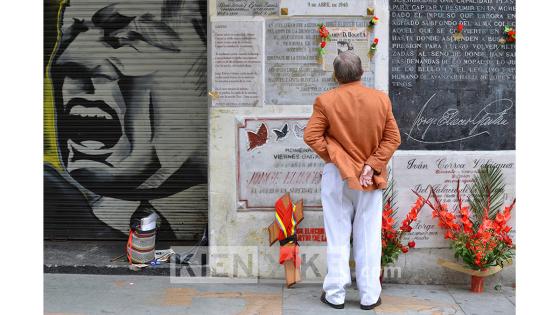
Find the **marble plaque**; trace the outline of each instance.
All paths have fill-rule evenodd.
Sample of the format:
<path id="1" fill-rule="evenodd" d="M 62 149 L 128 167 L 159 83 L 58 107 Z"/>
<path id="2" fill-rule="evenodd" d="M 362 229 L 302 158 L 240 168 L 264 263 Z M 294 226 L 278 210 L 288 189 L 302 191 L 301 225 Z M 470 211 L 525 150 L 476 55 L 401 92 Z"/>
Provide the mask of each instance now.
<path id="1" fill-rule="evenodd" d="M 308 15 L 325 16 L 331 15 L 338 16 L 363 16 L 367 15 L 367 10 L 368 0 L 280 0 L 280 14 L 290 16 L 304 16 Z"/>
<path id="2" fill-rule="evenodd" d="M 277 199 L 286 192 L 290 192 L 293 201 L 304 199 L 305 210 L 321 209 L 320 188 L 321 176 L 324 163 L 303 141 L 303 130 L 309 118 L 266 118 L 252 119 L 246 118 L 238 127 L 237 157 L 238 169 L 238 180 L 237 187 L 240 210 L 261 210 L 266 209 L 273 210 Z"/>
<path id="3" fill-rule="evenodd" d="M 263 16 L 278 15 L 278 0 L 217 0 L 216 2 L 217 16 Z"/>
<path id="4" fill-rule="evenodd" d="M 467 204 L 469 187 L 479 167 L 485 164 L 492 164 L 500 167 L 503 173 L 505 185 L 505 204 L 510 204 L 515 196 L 515 151 L 502 151 L 498 152 L 482 151 L 453 152 L 449 151 L 416 152 L 410 151 L 398 151 L 392 160 L 392 170 L 398 210 L 397 216 L 399 224 L 410 209 L 411 205 L 415 202 L 416 197 L 411 190 L 417 191 L 426 197 L 429 193 L 428 185 L 433 185 L 442 203 L 448 203 L 450 209 L 456 209 L 456 190 L 457 180 L 461 180 L 461 185 L 463 202 Z M 405 238 L 406 242 L 412 239 L 416 241 L 417 247 L 449 247 L 449 241 L 444 239 L 442 230 L 437 226 L 437 220 L 432 217 L 432 210 L 426 205 L 422 209 L 411 233 Z M 513 228 L 512 236 L 515 232 L 515 208 L 513 209 L 510 224 Z"/>
<path id="5" fill-rule="evenodd" d="M 212 105 L 236 107 L 241 106 L 258 106 L 262 105 L 264 91 L 263 72 L 264 68 L 263 55 L 264 50 L 263 43 L 263 20 L 241 21 L 223 20 L 213 20 L 212 25 L 212 64 Z"/>
<path id="6" fill-rule="evenodd" d="M 337 86 L 334 80 L 332 71 L 324 71 L 317 59 L 320 40 L 317 29 L 319 23 L 323 23 L 329 28 L 343 27 L 358 28 L 367 27 L 368 23 L 367 19 L 361 18 L 326 18 L 322 19 L 316 18 L 288 18 L 290 19 L 272 20 L 266 20 L 266 91 L 265 104 L 292 105 L 304 105 L 311 104 L 318 95 Z M 365 71 L 362 80 L 366 86 L 374 87 L 374 69 L 373 60 L 369 60 L 370 64 L 370 71 Z M 369 41 L 373 40 L 374 34 L 369 32 Z"/>

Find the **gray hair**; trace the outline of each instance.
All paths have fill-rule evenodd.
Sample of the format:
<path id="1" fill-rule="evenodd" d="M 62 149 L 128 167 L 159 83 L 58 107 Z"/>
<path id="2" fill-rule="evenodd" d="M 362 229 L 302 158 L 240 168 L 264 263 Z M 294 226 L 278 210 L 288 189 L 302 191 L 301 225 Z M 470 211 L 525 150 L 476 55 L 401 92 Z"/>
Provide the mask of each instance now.
<path id="1" fill-rule="evenodd" d="M 360 80 L 363 73 L 362 65 L 361 60 L 357 55 L 350 51 L 346 51 L 341 53 L 335 58 L 333 63 L 334 69 L 334 74 L 338 82 L 342 84 Z"/>

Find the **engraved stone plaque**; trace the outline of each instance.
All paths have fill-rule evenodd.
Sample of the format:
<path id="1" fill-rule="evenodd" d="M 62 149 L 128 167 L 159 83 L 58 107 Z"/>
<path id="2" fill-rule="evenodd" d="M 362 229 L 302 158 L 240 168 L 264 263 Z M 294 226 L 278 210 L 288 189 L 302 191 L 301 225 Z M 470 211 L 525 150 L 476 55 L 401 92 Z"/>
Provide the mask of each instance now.
<path id="1" fill-rule="evenodd" d="M 280 0 L 280 9 L 287 9 L 284 15 L 295 16 L 306 16 L 310 15 L 323 16 L 333 15 L 334 16 L 365 16 L 368 12 L 367 8 L 368 0 Z"/>
<path id="2" fill-rule="evenodd" d="M 212 22 L 212 93 L 212 106 L 261 106 L 263 99 L 263 20 L 242 21 L 218 20 Z"/>
<path id="3" fill-rule="evenodd" d="M 217 8 L 217 16 L 263 16 L 278 15 L 278 0 L 217 0 L 216 4 Z"/>
<path id="4" fill-rule="evenodd" d="M 273 209 L 276 200 L 285 192 L 289 192 L 293 200 L 303 199 L 306 211 L 321 208 L 320 189 L 321 176 L 324 163 L 303 141 L 303 130 L 309 118 L 286 118 L 246 118 L 238 127 L 237 159 L 238 163 L 238 179 L 237 186 L 240 209 L 245 210 L 252 210 Z"/>
<path id="5" fill-rule="evenodd" d="M 330 18 L 326 19 L 312 18 L 288 18 L 290 19 L 272 20 L 266 21 L 266 91 L 265 104 L 300 105 L 312 104 L 316 96 L 338 85 L 334 80 L 332 71 L 324 71 L 322 64 L 318 63 L 318 49 L 320 41 L 317 29 L 319 23 L 324 23 L 327 27 L 356 28 L 366 28 L 369 22 L 364 18 Z M 365 71 L 362 80 L 365 86 L 374 87 L 374 62 L 370 60 L 369 71 Z M 374 34 L 368 32 L 369 42 L 373 40 Z"/>

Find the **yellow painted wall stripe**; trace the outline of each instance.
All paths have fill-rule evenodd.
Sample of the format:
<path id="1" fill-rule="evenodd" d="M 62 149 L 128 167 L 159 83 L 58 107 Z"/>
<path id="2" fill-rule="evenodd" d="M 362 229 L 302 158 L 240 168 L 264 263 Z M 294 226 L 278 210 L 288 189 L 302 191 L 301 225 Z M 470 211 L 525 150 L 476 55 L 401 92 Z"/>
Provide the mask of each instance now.
<path id="1" fill-rule="evenodd" d="M 61 35 L 62 14 L 64 9 L 67 4 L 67 0 L 60 0 L 57 16 L 57 39 L 52 52 L 48 63 L 44 80 L 44 110 L 43 114 L 44 118 L 43 124 L 44 162 L 49 164 L 59 171 L 62 171 L 62 167 L 59 155 L 59 151 L 57 138 L 56 123 L 54 96 L 52 82 L 50 75 L 50 70 L 54 57 L 54 55 L 58 48 L 60 43 Z"/>

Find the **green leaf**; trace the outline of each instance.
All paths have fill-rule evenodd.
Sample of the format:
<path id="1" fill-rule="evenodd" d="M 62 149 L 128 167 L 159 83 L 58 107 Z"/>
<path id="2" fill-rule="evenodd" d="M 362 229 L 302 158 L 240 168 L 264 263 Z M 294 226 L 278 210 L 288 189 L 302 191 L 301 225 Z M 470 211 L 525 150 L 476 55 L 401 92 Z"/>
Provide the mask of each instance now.
<path id="1" fill-rule="evenodd" d="M 389 181 L 388 179 L 387 187 L 383 192 L 383 205 L 386 205 L 388 201 L 389 202 L 392 209 L 394 210 L 393 215 L 397 212 L 398 208 L 396 202 L 397 195 L 397 191 L 394 188 L 394 178 L 390 175 L 392 175 L 392 169 L 389 169 L 388 175 Z"/>
<path id="2" fill-rule="evenodd" d="M 468 199 L 468 202 L 473 212 L 475 219 L 473 223 L 475 230 L 479 226 L 484 215 L 484 209 L 488 208 L 488 216 L 490 219 L 494 219 L 496 215 L 501 209 L 504 203 L 504 187 L 505 187 L 503 175 L 500 168 L 492 165 L 484 165 L 479 168 L 477 175 L 474 177 L 472 185 L 470 187 L 470 195 Z"/>

